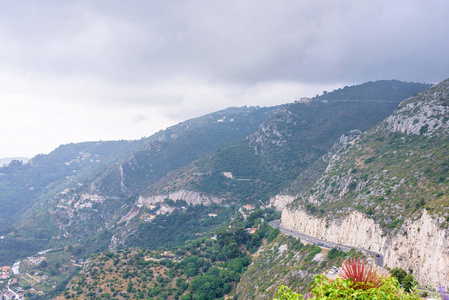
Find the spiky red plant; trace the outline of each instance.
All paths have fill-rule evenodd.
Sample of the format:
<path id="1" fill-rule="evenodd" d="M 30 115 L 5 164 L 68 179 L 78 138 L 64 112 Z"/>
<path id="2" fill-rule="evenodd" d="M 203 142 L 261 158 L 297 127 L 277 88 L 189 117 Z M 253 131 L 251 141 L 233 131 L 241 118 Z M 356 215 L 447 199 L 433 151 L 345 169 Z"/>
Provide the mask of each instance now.
<path id="1" fill-rule="evenodd" d="M 378 268 L 372 265 L 367 265 L 363 259 L 355 258 L 351 258 L 351 259 L 343 261 L 339 275 L 344 279 L 351 279 L 354 284 L 352 287 L 355 289 L 361 289 L 366 290 L 372 288 L 376 288 L 382 285 L 385 281 L 388 275 L 383 272 Z"/>

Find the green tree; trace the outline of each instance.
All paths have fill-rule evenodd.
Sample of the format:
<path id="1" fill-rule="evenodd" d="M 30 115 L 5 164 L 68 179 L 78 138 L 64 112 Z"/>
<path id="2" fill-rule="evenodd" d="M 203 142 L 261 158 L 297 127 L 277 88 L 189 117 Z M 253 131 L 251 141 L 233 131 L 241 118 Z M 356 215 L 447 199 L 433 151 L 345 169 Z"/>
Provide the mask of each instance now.
<path id="1" fill-rule="evenodd" d="M 253 246 L 257 248 L 262 244 L 262 239 L 258 231 L 256 231 L 256 232 L 252 237 L 251 241 Z"/>
<path id="2" fill-rule="evenodd" d="M 48 263 L 45 259 L 41 261 L 40 266 L 42 268 L 46 268 L 48 265 Z"/>
<path id="3" fill-rule="evenodd" d="M 408 274 L 403 278 L 402 285 L 405 291 L 410 292 L 412 291 L 414 286 L 416 283 L 412 274 Z"/>
<path id="4" fill-rule="evenodd" d="M 230 259 L 238 257 L 241 255 L 241 252 L 236 242 L 229 244 L 227 251 L 227 255 Z"/>
<path id="5" fill-rule="evenodd" d="M 396 278 L 401 285 L 403 283 L 403 279 L 407 276 L 407 272 L 400 268 L 393 268 L 390 272 L 392 276 Z"/>

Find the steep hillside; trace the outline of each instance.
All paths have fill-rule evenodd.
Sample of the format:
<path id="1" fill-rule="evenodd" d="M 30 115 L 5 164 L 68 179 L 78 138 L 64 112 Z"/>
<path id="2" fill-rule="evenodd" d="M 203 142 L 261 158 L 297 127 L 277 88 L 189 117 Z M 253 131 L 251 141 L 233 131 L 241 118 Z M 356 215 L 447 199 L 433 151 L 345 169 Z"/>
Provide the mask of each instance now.
<path id="1" fill-rule="evenodd" d="M 328 153 L 327 153 L 310 165 L 296 178 L 286 187 L 283 189 L 276 195 L 270 199 L 270 205 L 281 211 L 287 204 L 288 204 L 297 198 L 297 196 L 308 191 L 316 182 L 324 172 L 333 156 L 343 148 L 347 146 L 350 142 L 359 137 L 362 133 L 360 130 L 356 129 L 348 132 L 340 137 L 339 141 L 335 143 Z"/>
<path id="2" fill-rule="evenodd" d="M 448 274 L 449 259 L 447 239 L 449 217 L 449 159 L 449 79 L 423 92 L 402 102 L 399 108 L 389 117 L 336 154 L 332 159 L 323 175 L 312 188 L 283 211 L 282 221 L 285 226 L 333 241 L 372 249 L 384 253 L 387 266 L 414 270 L 414 276 L 423 282 L 449 286 Z"/>
<path id="3" fill-rule="evenodd" d="M 16 160 L 0 170 L 0 235 L 5 236 L 0 242 L 0 262 L 9 263 L 21 256 L 33 254 L 44 247 L 57 247 L 92 235 L 102 241 L 110 241 L 113 234 L 109 227 L 114 226 L 133 209 L 134 198 L 130 198 L 167 173 L 219 148 L 224 147 L 243 139 L 257 128 L 276 108 L 243 107 L 231 108 L 184 122 L 137 141 L 92 142 L 64 145 L 47 155 L 38 155 L 25 164 Z M 92 252 L 107 248 L 108 244 L 91 242 L 93 248 L 88 247 Z"/>
<path id="4" fill-rule="evenodd" d="M 113 236 L 119 237 L 123 235 L 122 245 L 133 230 L 138 230 L 140 222 L 138 218 L 142 211 L 134 203 L 141 190 L 162 176 L 166 175 L 170 170 L 181 167 L 198 157 L 243 138 L 261 124 L 275 108 L 242 107 L 229 109 L 184 122 L 159 133 L 151 141 L 135 152 L 124 162 L 114 165 L 95 179 L 88 187 L 69 195 L 60 195 L 57 202 L 52 207 L 52 214 L 58 225 L 61 234 L 72 241 L 88 237 L 93 238 L 101 233 L 101 240 L 110 243 Z M 181 206 L 172 205 L 170 212 Z M 177 198 L 173 201 L 188 199 Z M 164 202 L 162 206 L 170 206 Z M 189 204 L 185 202 L 184 207 Z"/>
<path id="5" fill-rule="evenodd" d="M 305 245 L 298 239 L 284 235 L 280 235 L 270 243 L 261 248 L 257 254 L 253 256 L 253 261 L 241 278 L 237 288 L 237 293 L 238 299 L 274 299 L 279 287 L 283 285 L 291 287 L 296 292 L 305 293 L 309 292 L 314 281 L 313 277 L 326 271 L 331 269 L 332 266 L 339 266 L 344 258 L 357 256 L 359 254 L 354 251 L 347 253 L 334 249 L 330 251 L 324 250 L 317 246 L 309 244 Z"/>
<path id="6" fill-rule="evenodd" d="M 0 264 L 10 263 L 18 257 L 35 253 L 47 244 L 54 236 L 58 236 L 59 232 L 58 227 L 52 221 L 51 213 L 48 209 L 48 205 L 52 205 L 56 201 L 54 197 L 59 193 L 73 193 L 82 189 L 84 185 L 91 181 L 109 165 L 114 164 L 130 154 L 132 150 L 142 145 L 142 141 L 112 141 L 110 142 L 90 142 L 64 145 L 59 147 L 47 155 L 38 155 L 25 164 L 20 161 L 13 161 L 7 166 L 0 168 L 0 235 L 5 237 L 0 240 Z"/>
<path id="7" fill-rule="evenodd" d="M 238 142 L 257 129 L 260 125 L 277 107 L 243 107 L 241 108 L 231 108 L 184 122 L 160 132 L 157 139 L 147 144 L 144 149 L 136 152 L 125 162 L 115 167 L 95 180 L 91 189 L 91 193 L 114 198 L 139 194 L 150 185 L 165 176 L 171 171 L 178 169 L 199 158 L 212 152 Z"/>
<path id="8" fill-rule="evenodd" d="M 318 162 L 345 133 L 349 137 L 354 135 L 351 130 L 358 129 L 363 131 L 369 129 L 393 112 L 404 98 L 397 96 L 405 94 L 409 96 L 428 85 L 390 81 L 383 81 L 369 84 L 369 88 L 361 95 L 377 101 L 368 101 L 364 98 L 354 101 L 335 101 L 319 100 L 303 103 L 295 103 L 282 106 L 243 142 L 221 150 L 206 158 L 201 159 L 182 169 L 170 174 L 159 182 L 149 187 L 139 200 L 141 204 L 160 202 L 164 198 L 175 200 L 186 195 L 193 203 L 204 203 L 220 201 L 233 201 L 260 203 L 258 199 L 265 203 L 271 198 L 292 185 L 296 188 L 287 190 L 285 194 L 291 193 L 301 185 L 309 186 L 315 182 L 309 179 L 310 183 L 293 183 L 302 174 L 313 173 L 316 179 L 323 172 L 327 163 Z M 379 94 L 387 94 L 393 89 L 396 93 L 385 100 L 379 99 Z M 360 86 L 346 88 L 359 90 Z"/>

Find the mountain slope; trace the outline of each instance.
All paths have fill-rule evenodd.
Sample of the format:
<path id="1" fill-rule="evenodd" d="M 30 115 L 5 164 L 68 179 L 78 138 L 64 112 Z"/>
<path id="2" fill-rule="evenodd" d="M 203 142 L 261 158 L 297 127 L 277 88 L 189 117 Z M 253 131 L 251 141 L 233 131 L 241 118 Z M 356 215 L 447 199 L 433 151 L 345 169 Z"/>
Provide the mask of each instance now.
<path id="1" fill-rule="evenodd" d="M 216 150 L 230 145 L 244 139 L 249 134 L 258 128 L 261 123 L 274 111 L 275 107 L 268 108 L 264 107 L 244 107 L 240 108 L 231 108 L 185 122 L 161 132 L 158 139 L 149 143 L 142 149 L 133 154 L 127 161 L 112 169 L 107 173 L 100 176 L 92 185 L 92 192 L 106 197 L 121 197 L 139 194 L 151 184 L 157 181 L 172 171 L 182 167 L 195 160 Z"/>
<path id="2" fill-rule="evenodd" d="M 31 159 L 28 163 L 24 164 L 20 161 L 15 160 L 8 165 L 0 168 L 0 212 L 0 230 L 4 227 L 11 224 L 13 220 L 17 219 L 19 215 L 24 213 L 37 199 L 46 200 L 40 198 L 53 190 L 63 189 L 68 182 L 73 181 L 77 187 L 88 182 L 94 178 L 95 172 L 99 172 L 109 164 L 113 164 L 124 156 L 129 155 L 129 152 L 143 143 L 136 141 L 112 141 L 110 142 L 89 142 L 74 144 L 62 145 L 47 155 L 38 155 Z"/>
<path id="3" fill-rule="evenodd" d="M 184 122 L 137 141 L 93 142 L 64 145 L 47 155 L 38 155 L 25 165 L 18 161 L 0 169 L 0 235 L 6 235 L 5 239 L 0 240 L 0 262 L 9 263 L 18 257 L 31 254 L 44 247 L 58 247 L 75 240 L 82 239 L 94 233 L 103 241 L 109 243 L 112 235 L 108 228 L 121 220 L 131 209 L 133 202 L 129 197 L 138 193 L 150 183 L 167 174 L 170 170 L 178 168 L 199 157 L 243 139 L 257 128 L 276 108 L 243 107 L 231 108 Z M 92 241 L 92 251 L 105 248 L 109 245 Z"/>
<path id="4" fill-rule="evenodd" d="M 328 152 L 341 136 L 354 129 L 367 130 L 392 113 L 403 98 L 388 95 L 385 101 L 378 98 L 378 94 L 387 95 L 391 89 L 401 95 L 414 92 L 428 86 L 423 84 L 405 83 L 394 81 L 381 81 L 369 85 L 372 90 L 363 93 L 364 97 L 377 98 L 377 101 L 367 101 L 363 98 L 356 101 L 336 101 L 318 100 L 305 103 L 286 104 L 280 108 L 243 142 L 221 150 L 208 157 L 195 162 L 183 169 L 176 171 L 152 186 L 142 195 L 141 203 L 153 203 L 165 198 L 175 199 L 181 195 L 188 195 L 199 203 L 215 197 L 222 200 L 259 203 L 258 199 L 266 203 L 270 197 L 275 196 Z M 324 170 L 325 162 L 315 173 L 320 175 Z M 358 85 L 347 90 L 360 89 Z M 379 90 L 371 88 L 377 85 Z M 387 87 L 386 91 L 380 90 Z M 222 175 L 227 173 L 228 177 Z"/>
<path id="5" fill-rule="evenodd" d="M 241 299 L 275 299 L 278 288 L 282 285 L 290 287 L 296 292 L 305 294 L 310 291 L 313 283 L 313 277 L 328 270 L 333 266 L 340 266 L 343 259 L 356 256 L 361 254 L 354 251 L 347 253 L 334 249 L 330 252 L 315 245 L 301 243 L 299 239 L 281 234 L 270 243 L 263 246 L 253 258 L 253 261 L 241 278 L 237 288 L 237 296 Z"/>
<path id="6" fill-rule="evenodd" d="M 421 282 L 449 285 L 448 274 L 449 259 L 446 240 L 449 217 L 449 138 L 449 79 L 402 102 L 399 108 L 389 117 L 336 154 L 332 159 L 323 175 L 312 188 L 283 211 L 282 220 L 285 226 L 333 241 L 365 247 L 384 253 L 387 265 L 413 269 L 415 275 Z"/>
<path id="7" fill-rule="evenodd" d="M 19 161 L 14 161 L 0 169 L 0 235 L 5 237 L 0 240 L 0 265 L 8 264 L 13 262 L 16 258 L 33 254 L 45 247 L 49 242 L 59 240 L 52 238 L 59 236 L 59 229 L 52 215 L 52 207 L 57 200 L 55 196 L 61 193 L 71 194 L 82 189 L 86 184 L 90 182 L 109 165 L 114 164 L 130 154 L 132 150 L 141 146 L 143 141 L 112 141 L 110 142 L 89 142 L 74 144 L 62 145 L 47 155 L 37 155 L 26 164 Z"/>

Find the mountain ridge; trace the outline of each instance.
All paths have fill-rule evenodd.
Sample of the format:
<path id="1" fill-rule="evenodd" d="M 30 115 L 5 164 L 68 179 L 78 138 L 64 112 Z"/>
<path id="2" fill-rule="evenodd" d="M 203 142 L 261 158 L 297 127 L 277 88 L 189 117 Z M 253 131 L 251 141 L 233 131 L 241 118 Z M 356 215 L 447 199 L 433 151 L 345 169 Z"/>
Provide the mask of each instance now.
<path id="1" fill-rule="evenodd" d="M 447 184 L 449 177 L 448 146 L 449 110 L 447 104 L 449 97 L 449 80 L 445 80 L 433 87 L 403 101 L 397 110 L 383 121 L 341 150 L 333 157 L 325 172 L 310 190 L 300 195 L 293 203 L 286 206 L 283 211 L 282 222 L 289 228 L 325 238 L 331 241 L 345 242 L 362 247 L 371 247 L 385 255 L 385 260 L 389 267 L 411 268 L 420 282 L 448 285 L 446 269 L 449 263 L 449 258 L 445 250 L 447 246 L 444 236 L 448 235 L 448 210 L 449 198 Z"/>

